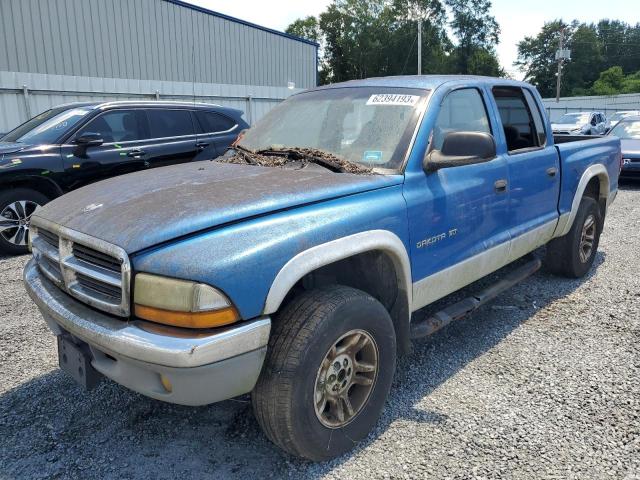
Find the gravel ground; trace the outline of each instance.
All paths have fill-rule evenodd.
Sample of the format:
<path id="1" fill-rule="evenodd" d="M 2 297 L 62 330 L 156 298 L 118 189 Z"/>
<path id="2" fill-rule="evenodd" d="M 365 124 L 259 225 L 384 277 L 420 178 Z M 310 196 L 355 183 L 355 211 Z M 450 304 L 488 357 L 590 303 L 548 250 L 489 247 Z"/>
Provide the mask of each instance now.
<path id="1" fill-rule="evenodd" d="M 586 279 L 570 281 L 540 273 L 506 293 L 470 317 L 418 344 L 410 357 L 401 360 L 386 409 L 373 434 L 352 453 L 329 463 L 314 464 L 293 459 L 280 452 L 262 436 L 246 398 L 200 408 L 179 407 L 148 399 L 108 381 L 86 394 L 58 370 L 54 340 L 21 286 L 21 272 L 27 257 L 0 259 L 0 478 L 233 478 L 360 479 L 395 478 L 593 478 L 640 479 L 640 189 L 639 185 L 626 185 L 621 191 L 609 215 L 594 269 Z"/>

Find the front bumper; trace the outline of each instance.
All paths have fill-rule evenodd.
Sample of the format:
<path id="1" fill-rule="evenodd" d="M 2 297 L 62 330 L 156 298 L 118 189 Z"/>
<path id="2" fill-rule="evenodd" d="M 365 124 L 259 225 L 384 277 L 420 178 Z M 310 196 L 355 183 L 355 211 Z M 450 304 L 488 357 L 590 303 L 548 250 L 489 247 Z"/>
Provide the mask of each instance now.
<path id="1" fill-rule="evenodd" d="M 621 177 L 629 177 L 640 178 L 640 160 L 635 159 L 627 163 L 623 164 L 620 174 Z"/>
<path id="2" fill-rule="evenodd" d="M 126 321 L 96 311 L 67 295 L 40 273 L 33 258 L 25 267 L 24 280 L 27 291 L 40 310 L 51 330 L 57 335 L 69 333 L 77 340 L 86 343 L 90 348 L 93 367 L 101 373 L 126 387 L 153 398 L 182 405 L 204 405 L 246 393 L 252 390 L 260 373 L 266 352 L 271 324 L 270 318 L 265 317 L 231 327 L 197 331 L 164 326 L 144 321 Z M 161 375 L 165 376 L 173 386 L 168 392 L 161 382 Z"/>

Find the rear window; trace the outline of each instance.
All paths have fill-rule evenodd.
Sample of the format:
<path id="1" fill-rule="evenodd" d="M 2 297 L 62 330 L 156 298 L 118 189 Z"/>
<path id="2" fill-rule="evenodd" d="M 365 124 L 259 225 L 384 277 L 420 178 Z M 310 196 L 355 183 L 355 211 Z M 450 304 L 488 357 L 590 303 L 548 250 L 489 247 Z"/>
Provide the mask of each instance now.
<path id="1" fill-rule="evenodd" d="M 176 110 L 150 109 L 147 112 L 149 121 L 151 136 L 153 138 L 160 138 L 193 135 L 195 131 L 190 112 L 187 110 Z"/>
<path id="2" fill-rule="evenodd" d="M 195 114 L 201 128 L 201 133 L 216 133 L 231 130 L 237 123 L 230 118 L 218 113 L 210 111 L 196 111 Z"/>

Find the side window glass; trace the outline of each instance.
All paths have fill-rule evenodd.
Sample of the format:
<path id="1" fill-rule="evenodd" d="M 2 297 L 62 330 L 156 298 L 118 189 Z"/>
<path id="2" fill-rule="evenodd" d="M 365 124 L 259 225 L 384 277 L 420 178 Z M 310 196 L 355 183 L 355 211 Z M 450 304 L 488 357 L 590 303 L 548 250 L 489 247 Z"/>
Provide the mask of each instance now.
<path id="1" fill-rule="evenodd" d="M 538 145 L 543 147 L 546 143 L 546 135 L 545 131 L 543 118 L 541 113 L 532 93 L 528 89 L 523 89 L 524 95 L 528 104 L 529 110 L 531 113 L 533 118 L 534 124 L 538 139 Z"/>
<path id="2" fill-rule="evenodd" d="M 236 125 L 235 121 L 223 115 L 209 111 L 203 111 L 197 110 L 195 114 L 201 127 L 202 133 L 215 133 L 228 131 Z"/>
<path id="3" fill-rule="evenodd" d="M 508 150 L 510 152 L 534 147 L 538 146 L 539 140 L 536 131 L 535 123 L 524 97 L 523 90 L 518 87 L 496 87 L 492 90 L 498 109 L 503 127 Z"/>
<path id="4" fill-rule="evenodd" d="M 189 110 L 175 110 L 153 109 L 148 109 L 147 112 L 150 128 L 151 138 L 161 138 L 183 136 L 196 134 Z"/>
<path id="5" fill-rule="evenodd" d="M 476 88 L 467 88 L 465 89 L 455 90 L 447 95 L 443 102 L 433 130 L 432 143 L 434 149 L 441 149 L 445 137 L 448 133 L 461 131 L 491 133 L 490 126 L 484 102 L 480 93 Z"/>
<path id="6" fill-rule="evenodd" d="M 148 138 L 146 126 L 143 113 L 137 110 L 113 110 L 100 115 L 91 121 L 78 132 L 76 134 L 76 138 L 87 133 L 97 133 L 102 137 L 105 143 L 134 141 L 141 140 Z"/>
<path id="7" fill-rule="evenodd" d="M 590 122 L 592 126 L 596 126 L 597 124 L 597 119 L 595 114 L 594 116 L 592 116 L 591 122 Z"/>

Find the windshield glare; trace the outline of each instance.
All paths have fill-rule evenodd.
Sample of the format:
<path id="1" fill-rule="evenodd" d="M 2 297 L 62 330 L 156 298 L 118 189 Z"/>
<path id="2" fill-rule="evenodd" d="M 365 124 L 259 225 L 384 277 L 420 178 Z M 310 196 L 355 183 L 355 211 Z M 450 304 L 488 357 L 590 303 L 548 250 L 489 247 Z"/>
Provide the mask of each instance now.
<path id="1" fill-rule="evenodd" d="M 62 135 L 81 120 L 85 116 L 92 111 L 91 108 L 83 107 L 74 108 L 52 109 L 44 112 L 28 121 L 15 129 L 0 139 L 5 142 L 12 142 L 36 144 L 47 144 L 56 142 Z"/>
<path id="2" fill-rule="evenodd" d="M 418 117 L 417 111 L 428 92 L 424 90 L 397 88 L 346 88 L 314 91 L 293 96 L 272 110 L 243 136 L 240 146 L 255 151 L 273 148 L 296 147 L 319 149 L 355 163 L 371 168 L 400 170 Z"/>
<path id="3" fill-rule="evenodd" d="M 589 120 L 589 114 L 565 114 L 559 119 L 557 123 L 562 124 L 574 124 L 574 125 L 587 123 Z"/>
<path id="4" fill-rule="evenodd" d="M 621 139 L 640 139 L 640 119 L 635 121 L 622 121 L 619 123 L 611 130 L 610 135 L 613 135 Z"/>

